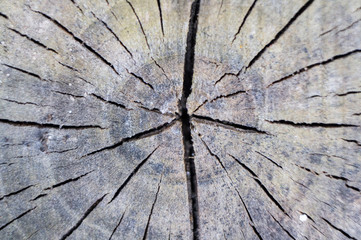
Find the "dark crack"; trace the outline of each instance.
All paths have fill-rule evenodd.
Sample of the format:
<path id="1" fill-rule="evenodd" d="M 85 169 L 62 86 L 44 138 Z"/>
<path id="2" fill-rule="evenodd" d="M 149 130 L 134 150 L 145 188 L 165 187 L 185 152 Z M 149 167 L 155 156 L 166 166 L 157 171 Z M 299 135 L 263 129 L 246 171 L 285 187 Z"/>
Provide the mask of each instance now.
<path id="1" fill-rule="evenodd" d="M 263 157 L 268 160 L 275 165 L 280 168 L 283 169 L 283 167 L 270 158 L 261 153 L 262 152 L 255 151 L 255 152 Z"/>
<path id="2" fill-rule="evenodd" d="M 30 185 L 14 192 L 9 193 L 0 197 L 0 201 L 4 199 L 5 198 L 15 195 L 16 195 L 34 186 L 35 185 Z"/>
<path id="3" fill-rule="evenodd" d="M 84 14 L 84 13 L 82 9 L 80 7 L 75 1 L 76 0 L 70 0 L 75 6 L 82 14 L 83 16 Z"/>
<path id="4" fill-rule="evenodd" d="M 78 72 L 79 72 L 79 70 L 75 68 L 63 63 L 59 61 L 58 62 L 59 64 L 73 71 Z"/>
<path id="5" fill-rule="evenodd" d="M 3 13 L 0 12 L 0 16 L 6 19 L 9 19 L 8 16 Z"/>
<path id="6" fill-rule="evenodd" d="M 48 47 L 39 41 L 32 38 L 27 35 L 20 32 L 12 28 L 7 27 L 9 28 L 8 29 L 21 36 L 24 37 L 35 44 L 45 49 L 54 53 L 58 54 L 58 52 L 57 51 L 53 49 Z"/>
<path id="7" fill-rule="evenodd" d="M 248 92 L 244 90 L 240 90 L 226 95 L 220 95 L 216 97 L 211 100 L 206 100 L 196 108 L 193 112 L 194 113 L 196 112 L 203 106 L 208 102 L 211 103 L 219 99 L 223 98 L 227 98 L 232 97 L 239 94 L 246 93 Z"/>
<path id="8" fill-rule="evenodd" d="M 209 122 L 213 123 L 218 126 L 231 128 L 239 130 L 243 130 L 252 132 L 257 133 L 264 134 L 268 134 L 267 132 L 257 129 L 257 128 L 245 125 L 238 124 L 236 123 L 223 120 L 216 119 L 210 118 L 212 117 L 197 115 L 194 114 L 190 117 L 197 119 L 195 120 L 200 120 L 205 122 Z"/>
<path id="9" fill-rule="evenodd" d="M 53 185 L 53 186 L 43 189 L 46 190 L 50 190 L 64 185 L 68 183 L 77 181 L 82 178 L 86 176 L 90 173 L 94 171 L 93 169 L 92 171 L 90 171 L 77 177 L 68 179 L 59 183 Z"/>
<path id="10" fill-rule="evenodd" d="M 148 39 L 146 35 L 142 24 L 135 10 L 135 9 L 131 3 L 132 2 L 130 2 L 127 0 L 125 1 L 128 3 L 137 19 L 138 23 L 140 27 L 146 42 L 146 44 L 149 50 L 150 50 L 150 45 L 149 47 Z"/>
<path id="11" fill-rule="evenodd" d="M 265 120 L 268 122 L 272 124 L 276 124 L 287 125 L 295 127 L 304 127 L 315 128 L 319 127 L 326 128 L 334 128 L 353 127 L 361 127 L 358 125 L 349 124 L 337 123 L 325 123 L 313 122 L 309 123 L 301 122 L 296 122 L 285 120 Z"/>
<path id="12" fill-rule="evenodd" d="M 244 207 L 249 219 L 252 224 L 250 224 L 251 227 L 258 238 L 262 240 L 262 238 L 258 231 L 257 230 L 254 223 L 249 211 L 243 199 L 238 190 L 234 185 L 233 181 L 228 172 L 225 166 L 218 155 L 212 152 L 208 145 L 205 142 L 202 138 L 200 134 L 199 133 L 199 137 L 202 142 L 206 148 L 209 154 L 214 157 L 225 172 L 227 176 L 231 183 L 232 188 L 233 187 L 241 201 Z M 241 229 L 241 231 L 243 235 L 243 231 Z"/>
<path id="13" fill-rule="evenodd" d="M 99 100 L 100 100 L 105 103 L 113 105 L 117 107 L 119 107 L 123 109 L 129 110 L 126 106 L 120 103 L 114 101 L 108 100 L 102 97 L 101 96 L 94 93 L 91 93 L 93 94 L 89 94 L 92 96 Z"/>
<path id="14" fill-rule="evenodd" d="M 162 180 L 162 176 L 161 175 L 160 181 L 159 181 L 157 190 L 154 201 L 152 205 L 151 209 L 147 222 L 143 237 L 143 240 L 146 240 L 147 238 L 149 227 L 151 219 L 154 209 L 156 203 L 158 198 L 158 193 L 159 195 Z"/>
<path id="15" fill-rule="evenodd" d="M 165 76 L 167 80 L 170 80 L 165 71 L 163 67 L 152 57 L 151 58 L 154 62 L 154 63 L 160 70 L 161 68 L 161 72 L 162 71 L 164 76 Z"/>
<path id="16" fill-rule="evenodd" d="M 30 202 L 32 202 L 43 197 L 47 196 L 49 194 L 40 194 L 38 195 L 34 198 L 29 201 Z"/>
<path id="17" fill-rule="evenodd" d="M 236 39 L 236 38 L 240 32 L 248 17 L 252 11 L 252 10 L 254 7 L 257 1 L 258 0 L 254 0 L 252 4 L 248 10 L 244 18 L 243 19 L 241 24 L 238 29 L 236 34 L 235 34 L 233 39 L 232 42 L 233 43 Z"/>
<path id="18" fill-rule="evenodd" d="M 340 94 L 335 94 L 338 96 L 345 96 L 349 95 L 360 94 L 361 92 L 361 91 L 350 91 Z"/>
<path id="19" fill-rule="evenodd" d="M 90 207 L 73 227 L 66 232 L 60 239 L 60 240 L 64 240 L 70 236 L 82 223 L 89 214 L 97 207 L 107 194 L 104 195 L 93 203 Z"/>
<path id="20" fill-rule="evenodd" d="M 287 30 L 297 19 L 297 18 L 301 16 L 304 11 L 315 1 L 313 0 L 308 0 L 295 14 L 288 22 L 276 35 L 268 44 L 263 47 L 249 63 L 246 69 L 250 68 L 261 56 L 265 51 L 281 37 Z"/>
<path id="21" fill-rule="evenodd" d="M 164 29 L 163 22 L 162 11 L 161 4 L 160 0 L 157 0 L 157 2 L 159 13 L 160 22 L 163 38 L 164 36 Z"/>
<path id="22" fill-rule="evenodd" d="M 29 5 L 30 10 L 41 15 L 42 16 L 52 22 L 62 30 L 71 36 L 72 36 L 75 41 L 79 43 L 84 47 L 90 52 L 93 54 L 105 64 L 111 68 L 117 75 L 119 75 L 118 71 L 115 68 L 112 63 L 111 63 L 107 60 L 100 54 L 86 43 L 63 25 L 60 22 L 44 13 L 31 9 Z"/>
<path id="23" fill-rule="evenodd" d="M 115 200 L 120 193 L 129 182 L 132 178 L 140 169 L 150 158 L 153 154 L 159 147 L 158 145 L 145 159 L 144 159 L 138 164 L 125 180 L 118 189 L 117 189 L 112 198 L 108 203 L 109 204 L 114 200 Z"/>
<path id="24" fill-rule="evenodd" d="M 115 228 L 114 228 L 110 237 L 109 236 L 109 240 L 111 240 L 118 227 L 119 227 L 125 215 L 126 211 L 124 211 L 120 218 L 120 219 L 117 224 Z"/>
<path id="25" fill-rule="evenodd" d="M 126 51 L 131 57 L 132 59 L 133 57 L 133 55 L 132 54 L 122 41 L 120 39 L 115 32 L 111 29 L 107 23 L 99 18 L 92 12 L 92 15 L 100 22 L 104 25 L 107 29 L 116 39 L 119 43 Z"/>
<path id="26" fill-rule="evenodd" d="M 0 231 L 2 230 L 12 223 L 18 219 L 22 218 L 23 217 L 35 209 L 36 207 L 33 208 L 28 210 L 24 212 L 15 218 L 13 219 L 9 222 L 0 227 Z"/>
<path id="27" fill-rule="evenodd" d="M 286 231 L 286 233 L 291 239 L 296 240 L 289 231 L 285 229 L 277 219 L 271 214 L 270 215 L 274 220 L 281 228 L 285 233 Z"/>
<path id="28" fill-rule="evenodd" d="M 3 65 L 10 68 L 18 71 L 31 76 L 36 78 L 42 81 L 48 81 L 44 79 L 39 76 L 39 75 L 29 71 L 13 66 L 6 64 L 1 64 Z"/>
<path id="29" fill-rule="evenodd" d="M 187 100 L 192 90 L 192 85 L 194 69 L 195 48 L 198 23 L 198 16 L 200 9 L 200 0 L 196 0 L 192 3 L 188 28 L 187 41 L 184 65 L 183 86 L 182 96 L 179 105 L 179 109 L 181 117 L 184 152 L 184 162 L 187 181 L 188 196 L 190 220 L 194 240 L 199 240 L 199 214 L 198 195 L 196 169 L 194 161 L 194 155 L 195 155 L 192 138 L 190 118 L 187 107 Z"/>
<path id="30" fill-rule="evenodd" d="M 340 30 L 335 33 L 338 34 L 347 30 L 351 28 L 358 23 L 361 22 L 361 19 L 360 19 L 356 20 L 356 21 L 352 23 L 348 26 L 347 27 Z"/>
<path id="31" fill-rule="evenodd" d="M 145 81 L 142 77 L 135 74 L 136 73 L 130 72 L 130 71 L 126 69 L 127 72 L 135 78 L 139 80 L 144 84 L 149 87 L 153 90 L 154 90 L 154 87 L 149 83 Z"/>
<path id="32" fill-rule="evenodd" d="M 107 129 L 97 125 L 65 125 L 49 123 L 43 123 L 28 121 L 18 121 L 6 119 L 0 119 L 0 123 L 7 124 L 18 127 L 30 127 L 45 128 L 64 129 L 74 129 L 78 130 L 91 129 Z"/>
<path id="33" fill-rule="evenodd" d="M 72 93 L 68 93 L 56 90 L 50 90 L 50 91 L 58 94 L 67 96 L 75 98 L 84 98 L 84 96 L 71 94 Z"/>
<path id="34" fill-rule="evenodd" d="M 178 119 L 176 118 L 171 121 L 159 126 L 140 132 L 129 137 L 124 138 L 118 142 L 113 144 L 94 151 L 82 156 L 81 158 L 87 157 L 103 151 L 108 151 L 116 148 L 122 145 L 126 142 L 136 141 L 137 140 L 155 135 L 162 132 L 175 124 Z"/>
<path id="35" fill-rule="evenodd" d="M 232 155 L 228 154 L 231 157 L 244 169 L 249 173 L 252 175 L 252 179 L 257 183 L 266 194 L 269 198 L 284 214 L 289 217 L 288 213 L 287 213 L 281 205 L 273 196 L 263 184 L 259 179 L 257 175 L 247 166 L 238 159 Z"/>
<path id="36" fill-rule="evenodd" d="M 357 240 L 357 239 L 351 236 L 346 232 L 340 228 L 339 228 L 334 225 L 329 221 L 326 219 L 322 217 L 321 217 L 326 223 L 334 229 L 338 231 L 344 235 L 346 237 L 350 239 Z"/>
<path id="37" fill-rule="evenodd" d="M 224 73 L 220 78 L 215 81 L 214 86 L 215 86 L 219 83 L 227 76 L 233 76 L 237 77 L 239 76 L 243 69 L 243 67 L 241 70 L 236 73 L 230 73 L 232 72 L 226 73 Z"/>
<path id="38" fill-rule="evenodd" d="M 25 105 L 32 105 L 44 107 L 49 106 L 47 105 L 42 105 L 31 102 L 22 102 L 14 100 L 2 98 L 0 98 L 2 100 L 13 103 Z"/>
<path id="39" fill-rule="evenodd" d="M 348 142 L 356 144 L 357 146 L 361 146 L 361 143 L 359 141 L 352 139 L 346 139 L 342 138 L 342 140 Z"/>
<path id="40" fill-rule="evenodd" d="M 342 54 L 336 55 L 326 60 L 309 65 L 298 70 L 284 77 L 269 84 L 266 88 L 270 88 L 269 87 L 288 79 L 296 75 L 309 70 L 313 68 L 321 65 L 325 65 L 330 63 L 336 60 L 342 59 L 357 53 L 361 52 L 361 49 L 355 49 L 355 50 Z M 338 96 L 340 96 L 339 94 Z"/>

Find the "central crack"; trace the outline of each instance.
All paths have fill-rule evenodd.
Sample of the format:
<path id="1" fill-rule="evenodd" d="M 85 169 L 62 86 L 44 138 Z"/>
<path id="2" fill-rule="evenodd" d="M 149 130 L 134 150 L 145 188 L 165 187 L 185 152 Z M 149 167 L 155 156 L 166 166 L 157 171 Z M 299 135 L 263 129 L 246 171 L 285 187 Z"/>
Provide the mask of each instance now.
<path id="1" fill-rule="evenodd" d="M 184 160 L 187 182 L 188 194 L 188 198 L 190 210 L 190 220 L 193 232 L 193 239 L 195 240 L 199 239 L 198 231 L 199 229 L 199 213 L 198 198 L 197 183 L 196 170 L 194 160 L 194 150 L 191 132 L 191 127 L 190 118 L 187 107 L 187 100 L 192 90 L 192 83 L 194 68 L 194 61 L 196 38 L 198 19 L 198 15 L 200 7 L 200 0 L 196 0 L 192 3 L 187 38 L 187 43 L 185 57 L 183 81 L 183 90 L 179 108 L 181 117 L 184 152 Z"/>

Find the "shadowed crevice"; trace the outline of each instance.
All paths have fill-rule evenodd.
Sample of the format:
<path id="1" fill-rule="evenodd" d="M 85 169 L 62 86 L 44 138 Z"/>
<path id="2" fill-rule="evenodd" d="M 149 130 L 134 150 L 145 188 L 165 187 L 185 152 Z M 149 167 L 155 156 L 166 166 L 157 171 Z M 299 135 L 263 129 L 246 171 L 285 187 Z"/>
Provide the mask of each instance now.
<path id="1" fill-rule="evenodd" d="M 12 28 L 7 27 L 8 29 L 21 36 L 22 37 L 23 37 L 27 39 L 37 45 L 45 49 L 54 53 L 58 54 L 58 52 L 57 51 L 53 49 L 48 47 L 39 41 L 34 39 L 29 36 L 18 31 Z"/>
<path id="2" fill-rule="evenodd" d="M 249 63 L 246 69 L 250 68 L 261 56 L 267 49 L 268 48 L 278 40 L 286 31 L 297 19 L 297 18 L 301 16 L 306 9 L 315 1 L 313 0 L 308 0 L 295 14 L 288 22 L 276 35 L 268 44 L 263 47 Z"/>
<path id="3" fill-rule="evenodd" d="M 87 157 L 103 151 L 108 151 L 116 148 L 122 145 L 126 142 L 136 141 L 137 140 L 155 135 L 160 133 L 167 129 L 175 124 L 178 119 L 176 117 L 175 119 L 162 125 L 138 133 L 132 136 L 125 138 L 124 138 L 118 142 L 113 144 L 114 145 L 107 146 L 97 150 L 91 152 L 82 156 L 81 158 Z"/>
<path id="4" fill-rule="evenodd" d="M 104 195 L 93 203 L 90 207 L 84 214 L 76 224 L 67 232 L 60 238 L 60 240 L 64 240 L 70 236 L 82 223 L 89 214 L 97 207 L 107 194 Z"/>
<path id="5" fill-rule="evenodd" d="M 36 207 L 33 208 L 28 210 L 24 212 L 18 216 L 7 223 L 0 227 L 0 231 L 2 230 L 18 219 L 22 218 L 24 216 L 34 210 Z"/>
<path id="6" fill-rule="evenodd" d="M 139 25 L 144 36 L 146 43 L 147 46 L 150 51 L 150 48 L 147 36 L 146 35 L 142 24 L 135 10 L 135 9 L 131 3 L 132 2 L 130 2 L 127 0 L 126 1 L 129 5 L 131 7 L 132 11 L 136 17 Z"/>
<path id="7" fill-rule="evenodd" d="M 193 114 L 191 117 L 204 122 L 206 123 L 209 122 L 216 124 L 215 125 L 227 128 L 227 127 L 232 129 L 244 130 L 256 133 L 263 134 L 268 134 L 267 132 L 260 130 L 254 127 L 243 125 L 236 123 L 223 120 L 215 119 L 212 118 L 207 116 L 197 115 Z"/>
<path id="8" fill-rule="evenodd" d="M 115 68 L 112 63 L 111 63 L 107 60 L 100 54 L 86 43 L 63 25 L 60 22 L 44 13 L 31 9 L 29 5 L 30 10 L 32 11 L 39 14 L 45 18 L 52 22 L 62 30 L 71 36 L 75 41 L 79 43 L 89 51 L 92 53 L 99 59 L 104 63 L 110 67 L 113 71 L 115 73 L 118 75 L 119 75 L 118 71 Z"/>
<path id="9" fill-rule="evenodd" d="M 198 18 L 200 7 L 200 0 L 195 0 L 192 4 L 188 28 L 186 51 L 185 55 L 182 96 L 179 105 L 179 109 L 181 117 L 184 152 L 184 162 L 187 180 L 188 198 L 190 212 L 190 221 L 194 240 L 199 240 L 199 213 L 198 198 L 197 181 L 196 170 L 194 160 L 194 150 L 191 132 L 191 127 L 190 118 L 187 107 L 187 100 L 191 93 L 194 69 L 194 63 L 196 39 L 197 32 Z"/>
<path id="10" fill-rule="evenodd" d="M 257 1 L 258 0 L 254 0 L 254 1 L 248 10 L 245 16 L 242 21 L 241 25 L 240 25 L 236 34 L 235 34 L 233 39 L 232 42 L 233 43 L 236 39 L 242 28 L 251 12 L 252 12 L 252 10 L 254 7 Z"/>
<path id="11" fill-rule="evenodd" d="M 115 200 L 120 193 L 129 182 L 132 178 L 140 169 L 150 158 L 153 154 L 159 147 L 159 146 L 153 150 L 146 158 L 139 163 L 125 180 L 122 184 L 117 190 L 112 198 L 109 202 L 108 204 L 109 204 L 114 200 Z"/>

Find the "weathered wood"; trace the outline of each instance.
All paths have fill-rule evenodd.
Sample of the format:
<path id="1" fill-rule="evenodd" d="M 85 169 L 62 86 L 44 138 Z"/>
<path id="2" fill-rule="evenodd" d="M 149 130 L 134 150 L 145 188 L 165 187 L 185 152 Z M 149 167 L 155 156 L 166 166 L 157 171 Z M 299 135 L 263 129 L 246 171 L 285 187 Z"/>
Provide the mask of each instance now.
<path id="1" fill-rule="evenodd" d="M 118 1 L 112 0 L 0 0 L 0 239 L 360 239 L 361 233 L 361 80 L 361 4 L 358 0 L 344 1 L 297 0 L 287 1 L 233 0 L 153 1 L 133 0 Z"/>

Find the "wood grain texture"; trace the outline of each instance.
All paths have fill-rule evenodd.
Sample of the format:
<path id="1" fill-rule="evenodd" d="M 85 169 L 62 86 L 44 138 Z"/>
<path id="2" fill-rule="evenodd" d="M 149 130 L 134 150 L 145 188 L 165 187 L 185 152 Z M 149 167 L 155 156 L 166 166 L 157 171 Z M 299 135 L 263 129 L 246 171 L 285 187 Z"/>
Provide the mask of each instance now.
<path id="1" fill-rule="evenodd" d="M 344 1 L 298 0 L 286 1 L 264 0 L 178 0 L 62 0 L 0 0 L 0 239 L 352 239 L 361 239 L 361 37 L 361 3 L 356 0 Z"/>

